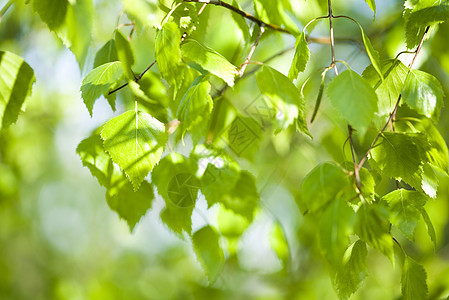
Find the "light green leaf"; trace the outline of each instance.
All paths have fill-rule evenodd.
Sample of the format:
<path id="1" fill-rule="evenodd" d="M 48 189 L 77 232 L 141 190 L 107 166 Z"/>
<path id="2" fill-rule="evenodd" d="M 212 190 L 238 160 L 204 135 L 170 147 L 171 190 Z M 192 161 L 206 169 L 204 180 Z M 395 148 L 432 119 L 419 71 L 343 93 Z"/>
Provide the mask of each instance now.
<path id="1" fill-rule="evenodd" d="M 432 223 L 430 218 L 427 213 L 427 211 L 423 208 L 422 207 L 421 212 L 422 216 L 427 228 L 428 234 L 430 238 L 434 244 L 434 247 L 436 247 L 436 235 L 435 230 Z"/>
<path id="2" fill-rule="evenodd" d="M 102 126 L 101 136 L 104 141 L 104 149 L 108 152 L 115 163 L 117 163 L 126 174 L 132 183 L 136 191 L 145 177 L 159 161 L 164 150 L 165 144 L 168 139 L 164 124 L 163 124 L 148 114 L 143 112 L 128 111 L 112 119 Z"/>
<path id="3" fill-rule="evenodd" d="M 106 97 L 108 92 L 117 86 L 122 78 L 123 74 L 123 70 L 120 62 L 116 61 L 101 65 L 93 70 L 83 79 L 81 89 L 82 97 L 87 108 L 92 117 L 92 112 L 95 101 L 102 95 Z M 111 107 L 114 109 L 114 106 Z"/>
<path id="4" fill-rule="evenodd" d="M 351 70 L 347 70 L 334 78 L 328 85 L 326 89 L 326 92 L 334 106 L 352 127 L 358 131 L 359 135 L 363 137 L 375 115 L 378 110 L 377 104 L 378 100 L 376 93 L 369 83 L 355 72 Z"/>
<path id="5" fill-rule="evenodd" d="M 157 33 L 155 47 L 155 55 L 159 69 L 163 77 L 169 84 L 174 86 L 176 90 L 182 82 L 183 76 L 183 66 L 181 58 L 181 51 L 180 47 L 181 37 L 181 32 L 175 23 L 171 22 L 166 22 L 162 28 Z"/>
<path id="6" fill-rule="evenodd" d="M 94 61 L 94 69 L 104 64 L 111 62 L 117 61 L 120 59 L 118 59 L 116 47 L 114 39 L 111 39 L 103 45 L 97 52 Z"/>
<path id="7" fill-rule="evenodd" d="M 390 226 L 387 209 L 377 204 L 363 204 L 357 212 L 357 219 L 355 227 L 355 231 L 358 236 L 372 247 L 378 250 L 386 256 L 393 262 L 393 239 L 389 232 Z"/>
<path id="8" fill-rule="evenodd" d="M 290 254 L 290 252 L 288 242 L 286 238 L 285 233 L 280 223 L 276 222 L 275 222 L 271 230 L 269 238 L 270 245 L 272 249 L 273 249 L 277 256 L 281 261 L 284 266 L 286 266 L 288 262 Z"/>
<path id="9" fill-rule="evenodd" d="M 244 157 L 250 160 L 252 160 L 256 151 L 258 150 L 262 139 L 262 129 L 257 121 L 251 118 L 245 117 L 238 117 L 234 119 L 234 120 L 226 130 L 226 137 L 222 138 L 223 140 L 226 138 L 226 145 L 230 148 L 232 152 L 241 157 Z"/>
<path id="10" fill-rule="evenodd" d="M 187 130 L 192 131 L 195 133 L 199 130 L 201 131 L 208 128 L 204 124 L 208 122 L 212 110 L 213 102 L 209 93 L 211 87 L 205 76 L 200 76 L 194 80 L 191 86 L 184 95 L 179 105 L 177 112 L 177 117 L 182 124 L 182 134 L 184 135 Z"/>
<path id="11" fill-rule="evenodd" d="M 5 128 L 16 122 L 16 121 L 24 103 L 27 98 L 31 93 L 32 87 L 35 81 L 35 77 L 33 69 L 20 57 L 10 52 L 0 51 L 0 123 L 1 121 L 0 129 Z"/>
<path id="12" fill-rule="evenodd" d="M 422 174 L 422 164 L 427 161 L 426 152 L 429 147 L 427 140 L 424 134 L 400 133 L 392 133 L 384 132 L 381 141 L 371 152 L 371 165 L 379 170 L 382 174 L 398 180 L 402 180 L 419 190 L 421 188 Z"/>
<path id="13" fill-rule="evenodd" d="M 205 70 L 218 77 L 225 81 L 231 88 L 234 84 L 234 79 L 237 74 L 237 68 L 233 65 L 224 57 L 218 53 L 214 50 L 202 44 L 195 40 L 191 39 L 186 39 L 182 45 L 181 49 L 183 58 L 186 61 L 195 63 Z"/>
<path id="14" fill-rule="evenodd" d="M 256 73 L 256 77 L 257 83 L 261 92 L 269 101 L 275 112 L 274 121 L 274 126 L 275 132 L 279 132 L 292 124 L 297 117 L 297 119 L 303 132 L 310 135 L 307 129 L 307 124 L 305 118 L 305 106 L 303 97 L 297 87 L 284 75 L 271 67 L 263 66 L 261 70 Z"/>
<path id="15" fill-rule="evenodd" d="M 296 79 L 298 77 L 299 73 L 304 71 L 308 62 L 310 54 L 307 41 L 306 40 L 304 30 L 297 38 L 295 48 L 295 52 L 291 66 L 288 75 L 289 79 L 292 80 Z"/>
<path id="16" fill-rule="evenodd" d="M 375 114 L 380 117 L 380 121 L 384 123 L 394 108 L 401 92 L 404 86 L 405 79 L 409 70 L 400 60 L 394 59 L 390 59 L 381 61 L 380 67 L 384 78 L 383 82 L 379 77 L 377 72 L 372 65 L 368 66 L 364 71 L 362 75 L 375 90 L 378 97 L 378 112 Z"/>
<path id="17" fill-rule="evenodd" d="M 432 119 L 437 124 L 440 112 L 440 111 L 444 104 L 443 100 L 444 94 L 442 87 L 437 78 L 425 72 L 418 70 L 411 70 L 406 80 L 402 93 L 402 97 L 403 103 L 405 103 L 411 108 L 415 110 L 420 114 Z"/>
<path id="18" fill-rule="evenodd" d="M 289 18 L 284 12 L 284 7 L 282 1 L 262 0 L 254 0 L 254 9 L 258 17 L 266 23 L 271 23 L 278 26 L 283 25 L 289 30 L 294 31 L 292 32 L 297 32 L 297 27 L 293 21 L 289 19 Z"/>
<path id="19" fill-rule="evenodd" d="M 438 190 L 439 183 L 438 178 L 434 170 L 434 167 L 429 163 L 425 163 L 422 168 L 423 169 L 422 178 L 422 182 L 421 187 L 424 192 L 430 197 L 432 198 L 436 198 Z"/>
<path id="20" fill-rule="evenodd" d="M 207 276 L 209 281 L 209 285 L 213 285 L 218 277 L 224 265 L 224 255 L 223 251 L 220 246 L 219 241 L 220 237 L 218 233 L 210 226 L 206 226 L 195 232 L 192 237 L 193 248 L 195 252 L 196 256 Z"/>
<path id="21" fill-rule="evenodd" d="M 319 228 L 319 237 L 321 250 L 326 258 L 333 266 L 337 267 L 341 265 L 343 255 L 349 244 L 349 235 L 353 234 L 353 230 L 355 222 L 356 215 L 353 209 L 349 207 L 345 201 L 339 197 L 336 197 L 326 209 L 321 217 Z"/>
<path id="22" fill-rule="evenodd" d="M 231 14 L 236 24 L 242 33 L 243 38 L 245 43 L 249 43 L 251 37 L 247 23 L 246 23 L 244 18 L 240 15 L 234 12 L 231 12 Z M 233 0 L 233 1 L 232 5 L 237 8 L 241 10 L 240 6 L 236 0 Z"/>
<path id="23" fill-rule="evenodd" d="M 173 205 L 167 205 L 162 211 L 160 215 L 161 219 L 164 223 L 170 229 L 175 233 L 181 236 L 185 230 L 190 236 L 192 229 L 192 222 L 191 218 L 194 207 L 189 207 L 183 208 L 177 207 Z"/>
<path id="24" fill-rule="evenodd" d="M 50 30 L 55 32 L 58 37 L 63 43 L 67 47 L 74 53 L 81 68 L 83 68 L 84 63 L 91 40 L 91 35 L 93 19 L 93 9 L 92 0 L 81 0 L 75 1 L 61 0 L 57 1 L 47 0 L 33 0 L 33 9 L 38 13 L 41 18 L 48 26 Z"/>
<path id="25" fill-rule="evenodd" d="M 366 244 L 360 240 L 358 240 L 350 246 L 345 252 L 342 264 L 340 268 L 338 268 L 335 279 L 335 285 L 337 293 L 340 299 L 349 299 L 350 296 L 358 290 L 364 280 L 367 276 L 367 264 L 366 266 L 367 249 Z"/>
<path id="26" fill-rule="evenodd" d="M 117 56 L 121 63 L 125 73 L 128 80 L 134 80 L 134 74 L 131 68 L 133 68 L 132 67 L 134 63 L 134 56 L 130 44 L 126 38 L 119 32 L 121 31 L 116 30 L 115 35 L 115 43 L 117 54 Z"/>
<path id="27" fill-rule="evenodd" d="M 117 212 L 120 217 L 126 221 L 131 231 L 133 230 L 135 226 L 151 207 L 154 197 L 152 185 L 145 181 L 142 183 L 138 191 L 134 191 L 132 186 L 127 180 L 121 185 L 108 189 L 106 193 L 106 199 L 108 204 L 111 209 Z"/>
<path id="28" fill-rule="evenodd" d="M 380 77 L 382 80 L 383 78 L 383 73 L 381 69 L 381 64 L 379 56 L 379 54 L 373 47 L 370 40 L 366 34 L 361 26 L 359 26 L 361 31 L 363 43 L 364 43 L 365 49 L 370 60 L 372 65 Z M 366 0 L 373 3 L 374 5 L 374 9 L 372 8 L 375 13 L 375 7 L 374 0 Z M 371 3 L 370 6 L 371 8 Z"/>
<path id="29" fill-rule="evenodd" d="M 397 227 L 408 238 L 413 241 L 416 227 L 420 217 L 421 211 L 427 200 L 426 194 L 416 191 L 409 191 L 402 189 L 398 189 L 384 196 L 383 199 L 389 204 L 390 218 L 391 223 Z"/>
<path id="30" fill-rule="evenodd" d="M 314 168 L 305 178 L 301 186 L 301 191 L 300 206 L 302 210 L 306 212 L 308 211 L 315 212 L 322 208 L 330 202 L 335 199 L 338 193 L 350 185 L 345 173 L 340 167 L 330 163 L 323 163 Z"/>
<path id="31" fill-rule="evenodd" d="M 369 5 L 370 9 L 374 12 L 374 16 L 376 12 L 376 7 L 375 0 L 365 0 L 365 2 Z"/>
<path id="32" fill-rule="evenodd" d="M 231 210 L 226 208 L 221 204 L 220 207 L 217 218 L 218 227 L 220 234 L 230 239 L 240 237 L 244 232 L 249 225 L 249 221 L 244 217 L 240 215 L 235 213 Z"/>
<path id="33" fill-rule="evenodd" d="M 408 300 L 427 299 L 428 288 L 427 287 L 427 274 L 423 266 L 419 264 L 409 257 L 407 256 L 404 262 L 402 273 L 402 278 L 401 283 L 403 299 Z"/>

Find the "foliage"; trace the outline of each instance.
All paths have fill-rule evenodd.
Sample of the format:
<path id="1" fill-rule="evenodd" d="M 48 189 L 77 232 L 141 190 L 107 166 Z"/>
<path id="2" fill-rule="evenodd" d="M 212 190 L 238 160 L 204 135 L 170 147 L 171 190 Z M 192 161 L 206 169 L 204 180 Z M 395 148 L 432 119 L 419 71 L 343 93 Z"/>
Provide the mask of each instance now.
<path id="1" fill-rule="evenodd" d="M 448 137 L 449 119 L 444 109 L 444 96 L 448 91 L 449 55 L 444 44 L 449 33 L 449 3 L 445 0 L 392 1 L 389 5 L 371 0 L 344 1 L 211 0 L 53 1 L 48 0 L 8 1 L 0 12 L 0 295 L 13 299 L 35 297 L 36 299 L 63 298 L 85 299 L 437 299 L 449 295 L 449 264 L 443 250 L 448 243 L 449 197 Z M 41 235 L 63 242 L 65 234 L 51 234 L 54 226 L 45 225 L 45 215 L 35 222 L 35 211 L 44 208 L 47 214 L 78 216 L 71 207 L 60 213 L 55 203 L 46 206 L 45 190 L 64 175 L 71 177 L 65 167 L 67 152 L 55 154 L 67 145 L 68 120 L 90 116 L 89 121 L 80 121 L 83 137 L 76 148 L 77 165 L 86 167 L 102 188 L 108 207 L 128 224 L 126 236 L 135 236 L 149 220 L 161 227 L 164 238 L 172 235 L 176 248 L 155 243 L 145 247 L 144 253 L 105 247 L 107 255 L 77 258 L 92 276 L 82 280 L 83 272 L 52 270 L 53 260 L 45 263 L 31 256 L 28 245 L 33 244 L 33 224 L 52 227 Z M 49 96 L 44 87 L 51 83 L 41 79 L 40 62 L 33 59 L 33 43 L 20 38 L 24 35 L 37 39 L 46 33 L 72 52 L 82 74 L 75 106 L 88 108 L 69 115 L 73 108 L 59 99 L 68 98 L 62 95 Z M 45 272 L 39 282 L 16 280 L 23 271 L 14 263 L 23 257 L 32 261 L 36 273 Z M 52 258 L 53 242 L 39 243 L 38 256 Z M 76 190 L 88 200 L 90 192 L 75 181 Z M 160 246 L 161 261 L 147 253 Z M 34 193 L 44 205 L 25 199 Z M 74 192 L 62 191 L 60 197 L 75 197 Z M 46 286 L 33 295 L 32 287 Z M 350 7 L 362 3 L 364 11 Z M 273 257 L 272 270 L 267 266 Z"/>

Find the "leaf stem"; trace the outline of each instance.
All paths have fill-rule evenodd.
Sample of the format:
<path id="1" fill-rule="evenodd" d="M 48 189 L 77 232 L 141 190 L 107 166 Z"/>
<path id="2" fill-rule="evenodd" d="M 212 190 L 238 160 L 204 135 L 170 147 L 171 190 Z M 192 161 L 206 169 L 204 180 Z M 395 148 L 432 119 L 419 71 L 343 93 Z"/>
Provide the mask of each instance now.
<path id="1" fill-rule="evenodd" d="M 250 50 L 250 51 L 245 61 L 238 69 L 238 75 L 240 78 L 242 77 L 251 58 L 255 51 L 257 46 L 258 46 L 260 39 L 263 34 L 265 30 L 264 26 L 262 24 L 259 28 L 259 31 L 256 39 Z"/>

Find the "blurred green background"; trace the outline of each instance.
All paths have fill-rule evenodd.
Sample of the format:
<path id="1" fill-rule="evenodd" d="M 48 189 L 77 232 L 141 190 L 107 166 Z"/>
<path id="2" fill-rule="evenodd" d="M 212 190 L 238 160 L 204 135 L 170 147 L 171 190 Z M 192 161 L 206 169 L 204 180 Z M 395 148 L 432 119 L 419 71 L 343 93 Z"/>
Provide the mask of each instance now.
<path id="1" fill-rule="evenodd" d="M 142 5 L 148 8 L 147 15 L 156 25 L 162 13 L 155 10 L 156 0 L 116 1 L 98 0 L 93 2 L 95 7 L 92 43 L 84 69 L 80 69 L 73 54 L 68 51 L 33 11 L 31 5 L 17 0 L 2 17 L 0 25 L 0 49 L 21 55 L 35 71 L 37 80 L 25 111 L 16 124 L 0 132 L 0 299 L 337 299 L 328 275 L 330 271 L 318 249 L 315 222 L 301 215 L 295 201 L 303 177 L 318 163 L 329 160 L 342 161 L 349 158 L 350 152 L 341 150 L 347 135 L 324 98 L 321 115 L 310 128 L 314 140 L 288 130 L 275 136 L 265 134 L 253 164 L 242 160 L 242 165 L 256 176 L 261 202 L 255 221 L 238 237 L 246 225 L 235 222 L 220 225 L 217 217 L 224 213 L 213 207 L 208 210 L 204 198 L 200 197 L 193 215 L 193 231 L 209 222 L 228 234 L 222 241 L 227 257 L 226 265 L 215 285 L 210 286 L 195 258 L 189 238 L 176 236 L 162 224 L 158 216 L 165 203 L 158 197 L 150 210 L 131 233 L 125 222 L 109 209 L 104 197 L 104 190 L 83 166 L 75 151 L 78 143 L 107 120 L 125 110 L 132 100 L 129 91 L 120 91 L 116 113 L 112 112 L 104 99 L 97 101 L 92 119 L 80 98 L 79 88 L 82 78 L 91 70 L 95 52 L 112 37 L 116 25 L 140 18 L 139 14 L 121 15 L 122 9 Z M 429 202 L 426 207 L 435 227 L 438 240 L 436 250 L 428 236 L 423 221 L 418 226 L 416 241 L 412 243 L 395 231 L 407 252 L 427 269 L 430 299 L 440 299 L 449 296 L 449 179 L 441 174 L 438 198 Z M 362 0 L 340 1 L 335 0 L 335 14 L 347 14 L 360 21 L 382 58 L 391 58 L 404 48 L 404 31 L 401 17 L 403 1 L 377 1 L 378 10 L 374 24 L 372 12 Z M 201 40 L 238 66 L 246 54 L 241 35 L 228 12 L 220 7 L 208 7 L 209 22 Z M 400 268 L 375 251 L 370 251 L 368 257 L 369 277 L 352 299 L 394 299 L 400 296 Z M 425 44 L 416 66 L 436 76 L 441 81 L 447 96 L 449 91 L 449 23 L 441 26 Z M 363 71 L 370 61 L 360 48 L 360 34 L 354 25 L 344 20 L 337 20 L 335 26 L 337 58 L 345 60 L 358 72 Z M 131 42 L 136 56 L 135 72 L 141 71 L 154 60 L 154 44 L 155 30 L 150 23 L 140 27 L 138 22 Z M 312 18 L 325 14 L 326 1 L 317 0 L 289 1 L 296 13 L 289 15 L 301 29 Z M 263 61 L 278 52 L 293 47 L 295 40 L 289 36 L 270 34 L 261 41 L 253 60 Z M 254 78 L 244 80 L 226 95 L 236 107 L 254 99 L 258 92 Z M 305 74 L 298 81 L 299 85 L 315 70 L 330 63 L 329 45 L 310 43 L 312 57 Z M 305 88 L 308 114 L 312 111 L 319 84 L 319 74 L 315 73 Z M 293 51 L 269 61 L 270 65 L 287 74 Z M 441 113 L 439 129 L 445 140 L 449 141 L 449 116 L 446 107 Z M 328 37 L 328 21 L 322 21 L 313 31 L 312 37 Z M 272 229 L 279 225 L 285 232 L 287 244 L 277 241 Z M 276 241 L 289 252 L 284 259 L 278 257 L 273 249 Z M 245 11 L 253 12 L 251 1 L 238 1 Z M 388 191 L 393 183 L 380 181 L 378 190 Z M 189 142 L 185 146 L 177 144 L 175 151 L 188 152 Z M 359 42 L 337 42 L 346 38 L 354 39 Z M 406 56 L 400 57 L 406 62 L 411 58 Z M 8 1 L 1 1 L 1 8 Z"/>

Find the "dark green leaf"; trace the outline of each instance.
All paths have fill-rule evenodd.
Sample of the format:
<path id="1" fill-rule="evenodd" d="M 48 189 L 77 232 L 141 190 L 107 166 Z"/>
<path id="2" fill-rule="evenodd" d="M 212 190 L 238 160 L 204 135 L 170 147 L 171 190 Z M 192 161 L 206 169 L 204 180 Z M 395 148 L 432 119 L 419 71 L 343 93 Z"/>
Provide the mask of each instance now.
<path id="1" fill-rule="evenodd" d="M 367 251 L 366 244 L 360 240 L 358 240 L 354 243 L 346 250 L 341 267 L 337 271 L 335 279 L 335 285 L 337 293 L 340 299 L 349 299 L 350 296 L 357 291 L 364 280 L 367 276 L 367 270 L 366 261 Z"/>
<path id="2" fill-rule="evenodd" d="M 388 210 L 382 206 L 377 204 L 363 204 L 357 212 L 357 221 L 355 227 L 355 231 L 358 236 L 372 247 L 378 250 L 385 255 L 393 262 L 393 239 L 389 232 L 390 226 L 388 215 Z"/>
<path id="3" fill-rule="evenodd" d="M 224 254 L 219 242 L 220 237 L 218 233 L 210 226 L 206 226 L 195 232 L 192 237 L 193 248 L 195 252 L 197 258 L 205 272 L 208 278 L 210 285 L 214 284 L 220 273 L 223 267 L 224 263 Z"/>
<path id="4" fill-rule="evenodd" d="M 128 111 L 112 119 L 102 126 L 101 136 L 104 141 L 104 148 L 110 155 L 114 162 L 118 164 L 122 170 L 126 173 L 132 183 L 136 191 L 145 177 L 159 161 L 164 150 L 168 137 L 163 124 L 146 113 L 142 112 Z"/>
<path id="5" fill-rule="evenodd" d="M 134 80 L 134 74 L 131 69 L 134 64 L 134 56 L 130 44 L 126 38 L 119 32 L 121 31 L 116 30 L 115 35 L 115 44 L 118 58 L 122 64 L 122 66 L 128 80 Z"/>
<path id="6" fill-rule="evenodd" d="M 97 52 L 94 61 L 94 69 L 100 66 L 101 65 L 111 62 L 117 61 L 120 59 L 118 59 L 116 47 L 115 42 L 112 38 L 102 46 Z"/>
<path id="7" fill-rule="evenodd" d="M 389 204 L 390 218 L 391 223 L 401 230 L 407 238 L 413 241 L 416 227 L 420 217 L 420 213 L 427 200 L 426 194 L 416 191 L 409 191 L 402 189 L 398 189 L 384 196 L 383 199 Z"/>
<path id="8" fill-rule="evenodd" d="M 375 114 L 379 110 L 377 105 L 378 99 L 376 93 L 369 83 L 355 72 L 351 70 L 347 70 L 342 73 L 331 81 L 326 88 L 326 92 L 334 106 L 352 127 L 357 130 L 359 134 L 363 137 Z"/>
<path id="9" fill-rule="evenodd" d="M 298 77 L 299 73 L 304 71 L 306 67 L 310 55 L 307 40 L 306 42 L 305 34 L 303 31 L 297 38 L 295 48 L 295 53 L 293 59 L 288 75 L 289 79 L 292 80 L 296 79 Z"/>
<path id="10" fill-rule="evenodd" d="M 344 189 L 350 186 L 349 182 L 343 170 L 339 167 L 330 163 L 323 163 L 314 168 L 305 178 L 301 186 L 301 201 L 300 206 L 305 212 L 309 211 L 313 212 L 317 211 L 336 198 L 337 194 Z"/>
<path id="11" fill-rule="evenodd" d="M 95 101 L 102 95 L 107 96 L 107 93 L 118 85 L 123 75 L 123 70 L 120 62 L 116 61 L 101 65 L 93 70 L 83 79 L 81 89 L 82 97 L 87 108 L 92 117 L 92 112 Z M 114 109 L 114 106 L 111 107 Z"/>
<path id="12" fill-rule="evenodd" d="M 427 294 L 428 290 L 427 285 L 427 274 L 423 266 L 419 264 L 409 257 L 407 256 L 404 262 L 402 273 L 402 278 L 401 283 L 403 299 L 408 300 L 427 299 Z"/>
<path id="13" fill-rule="evenodd" d="M 275 112 L 274 121 L 274 126 L 275 132 L 278 132 L 292 124 L 297 117 L 301 125 L 300 127 L 304 133 L 311 135 L 308 131 L 305 116 L 304 101 L 299 90 L 286 76 L 272 68 L 264 65 L 261 70 L 256 75 L 257 82 L 260 90 L 265 97 L 269 100 L 272 107 Z"/>
<path id="14" fill-rule="evenodd" d="M 16 121 L 24 103 L 27 98 L 31 93 L 32 87 L 35 80 L 34 70 L 20 57 L 10 52 L 0 51 L 0 123 L 1 121 L 0 129 L 5 128 L 16 122 Z"/>
<path id="15" fill-rule="evenodd" d="M 432 119 L 437 124 L 440 112 L 440 111 L 444 104 L 443 100 L 444 94 L 441 84 L 435 77 L 425 72 L 417 70 L 411 70 L 406 80 L 402 93 L 403 102 L 407 104 L 411 108 L 415 110 L 420 114 Z"/>
<path id="16" fill-rule="evenodd" d="M 195 40 L 191 39 L 186 39 L 181 47 L 183 59 L 189 62 L 193 62 L 201 66 L 205 70 L 218 77 L 224 80 L 231 88 L 234 84 L 234 79 L 237 74 L 237 70 L 235 66 L 230 63 L 225 57 L 218 53 L 214 50 L 202 44 Z"/>
<path id="17" fill-rule="evenodd" d="M 186 233 L 191 234 L 192 228 L 192 222 L 191 218 L 194 207 L 188 207 L 182 208 L 172 205 L 167 205 L 162 211 L 160 215 L 161 219 L 171 230 L 179 235 L 182 235 L 183 231 L 188 232 Z"/>

